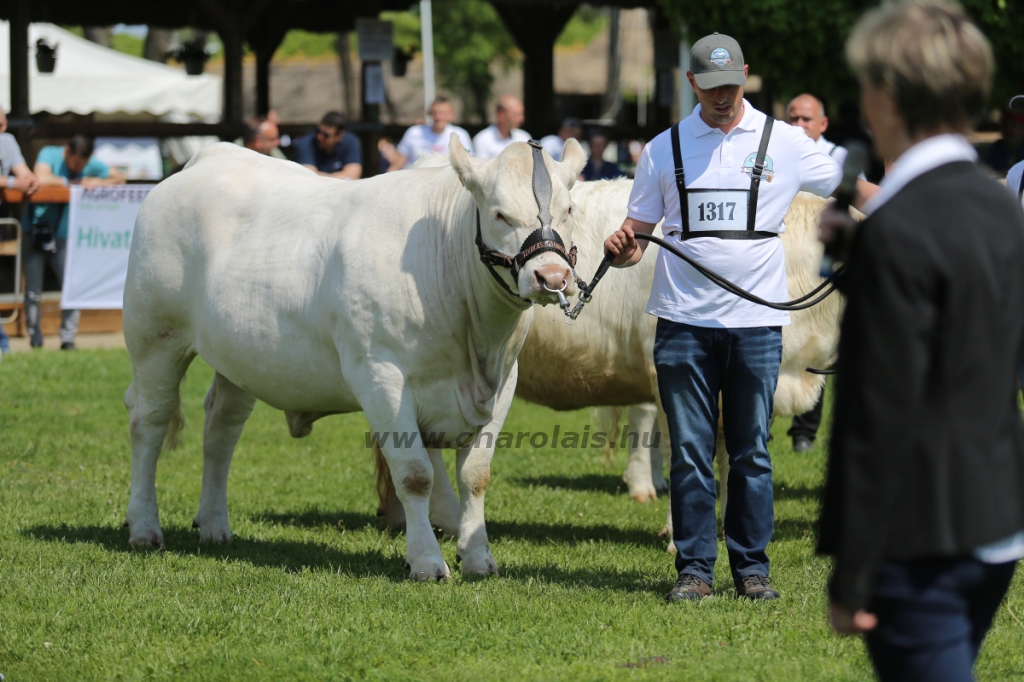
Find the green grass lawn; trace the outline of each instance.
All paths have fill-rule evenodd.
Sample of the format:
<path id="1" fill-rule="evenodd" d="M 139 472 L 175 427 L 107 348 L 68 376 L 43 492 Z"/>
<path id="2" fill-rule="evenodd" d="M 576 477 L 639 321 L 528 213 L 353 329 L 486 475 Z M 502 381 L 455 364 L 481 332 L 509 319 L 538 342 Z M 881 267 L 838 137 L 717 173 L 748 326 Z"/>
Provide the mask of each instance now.
<path id="1" fill-rule="evenodd" d="M 604 469 L 600 450 L 498 450 L 487 497 L 488 529 L 501 577 L 464 580 L 456 567 L 454 541 L 441 541 L 454 578 L 444 584 L 414 584 L 404 577 L 404 536 L 382 531 L 375 516 L 371 458 L 361 414 L 321 420 L 307 439 L 290 439 L 282 413 L 258 404 L 236 452 L 230 487 L 233 542 L 224 546 L 201 544 L 191 525 L 200 491 L 202 401 L 213 371 L 197 360 L 182 388 L 187 425 L 181 449 L 163 454 L 157 481 L 166 551 L 132 550 L 122 527 L 131 476 L 126 415 L 121 401 L 131 373 L 125 351 L 30 352 L 5 358 L 0 366 L 0 671 L 8 680 L 346 680 L 639 679 L 704 680 L 866 680 L 872 675 L 860 641 L 830 636 L 824 618 L 827 562 L 815 557 L 813 526 L 823 470 L 823 451 L 794 454 L 785 435 L 789 420 L 776 420 L 772 445 L 775 468 L 777 530 L 769 551 L 780 602 L 749 603 L 736 600 L 721 544 L 715 597 L 697 604 L 665 605 L 662 596 L 675 580 L 672 563 L 659 536 L 668 502 L 639 505 L 626 496 L 620 479 L 626 456 L 620 451 L 615 469 Z M 1006 606 L 1001 608 L 976 670 L 980 680 L 1024 679 L 1024 583 L 1018 574 Z M 517 401 L 506 425 L 507 430 L 583 429 L 589 413 L 557 413 Z"/>

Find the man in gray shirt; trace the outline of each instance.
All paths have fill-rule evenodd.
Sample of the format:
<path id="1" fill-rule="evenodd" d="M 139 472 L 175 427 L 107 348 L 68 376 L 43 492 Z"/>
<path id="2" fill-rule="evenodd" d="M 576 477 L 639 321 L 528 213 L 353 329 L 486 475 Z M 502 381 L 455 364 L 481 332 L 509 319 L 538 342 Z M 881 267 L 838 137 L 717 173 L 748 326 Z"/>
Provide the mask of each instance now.
<path id="1" fill-rule="evenodd" d="M 0 187 L 17 189 L 28 194 L 34 193 L 39 188 L 39 183 L 36 177 L 26 163 L 14 136 L 6 132 L 7 126 L 7 119 L 4 112 L 0 109 Z"/>

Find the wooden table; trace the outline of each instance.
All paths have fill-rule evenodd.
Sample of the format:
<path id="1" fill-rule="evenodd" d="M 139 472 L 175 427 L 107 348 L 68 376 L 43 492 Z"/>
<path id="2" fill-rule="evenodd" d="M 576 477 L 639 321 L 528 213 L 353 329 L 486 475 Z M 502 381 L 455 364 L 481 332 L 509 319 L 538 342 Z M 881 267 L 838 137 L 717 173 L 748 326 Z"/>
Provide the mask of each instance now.
<path id="1" fill-rule="evenodd" d="M 70 188 L 57 186 L 45 186 L 41 188 L 29 198 L 30 203 L 68 203 L 70 199 Z M 3 188 L 1 191 L 4 203 L 22 203 L 25 198 L 24 194 L 21 190 Z"/>

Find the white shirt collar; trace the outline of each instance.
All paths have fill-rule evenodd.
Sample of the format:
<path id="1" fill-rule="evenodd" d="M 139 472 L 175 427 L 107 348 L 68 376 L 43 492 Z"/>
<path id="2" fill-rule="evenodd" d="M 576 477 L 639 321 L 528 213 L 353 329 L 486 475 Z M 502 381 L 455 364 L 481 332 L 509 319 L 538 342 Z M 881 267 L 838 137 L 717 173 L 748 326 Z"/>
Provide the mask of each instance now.
<path id="1" fill-rule="evenodd" d="M 702 108 L 698 102 L 691 115 L 691 131 L 694 138 L 699 137 L 715 132 L 722 132 L 717 128 L 709 126 L 700 116 Z M 747 131 L 753 131 L 757 129 L 758 121 L 756 118 L 759 113 L 745 98 L 742 101 L 744 109 L 743 115 L 738 125 L 733 129 L 739 129 Z"/>
<path id="2" fill-rule="evenodd" d="M 945 164 L 961 161 L 973 162 L 977 160 L 977 153 L 967 140 L 960 134 L 941 134 L 921 141 L 909 148 L 897 159 L 879 185 L 881 190 L 864 204 L 862 210 L 867 216 L 875 211 L 913 180 L 922 175 Z"/>

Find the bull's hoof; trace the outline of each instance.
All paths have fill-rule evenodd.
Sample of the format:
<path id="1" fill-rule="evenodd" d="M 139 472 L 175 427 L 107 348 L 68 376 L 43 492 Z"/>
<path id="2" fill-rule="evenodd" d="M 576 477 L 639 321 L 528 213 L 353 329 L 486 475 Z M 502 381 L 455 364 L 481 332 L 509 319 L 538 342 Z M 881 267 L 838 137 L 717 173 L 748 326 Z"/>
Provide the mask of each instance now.
<path id="1" fill-rule="evenodd" d="M 645 504 L 649 502 L 657 500 L 657 494 L 652 487 L 649 491 L 638 492 L 636 493 L 631 493 L 632 498 L 639 503 Z"/>
<path id="2" fill-rule="evenodd" d="M 489 551 L 485 551 L 474 556 L 469 554 L 464 558 L 460 557 L 461 571 L 465 576 L 480 576 L 497 575 L 499 572 L 496 562 Z"/>
<path id="3" fill-rule="evenodd" d="M 658 536 L 663 538 L 666 537 L 671 537 L 672 532 L 669 528 L 665 527 L 659 532 Z"/>
<path id="4" fill-rule="evenodd" d="M 666 548 L 666 552 L 670 555 L 674 555 L 677 553 L 677 549 L 673 542 L 671 540 Z"/>
<path id="5" fill-rule="evenodd" d="M 412 562 L 412 565 L 406 562 L 406 567 L 409 572 L 409 578 L 417 582 L 440 581 L 446 581 L 450 576 L 450 571 L 448 565 L 441 559 L 436 560 L 421 560 Z"/>
<path id="6" fill-rule="evenodd" d="M 129 544 L 134 547 L 146 547 L 160 549 L 164 549 L 164 539 L 160 529 L 145 530 L 133 531 L 130 535 Z"/>
<path id="7" fill-rule="evenodd" d="M 206 542 L 223 543 L 231 541 L 232 537 L 229 524 L 225 521 L 222 522 L 210 521 L 203 522 L 196 518 L 193 522 L 193 528 L 198 528 L 200 531 L 200 542 Z"/>

